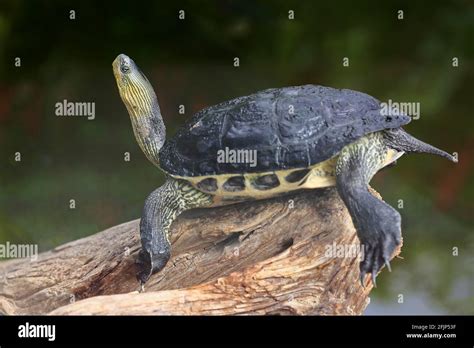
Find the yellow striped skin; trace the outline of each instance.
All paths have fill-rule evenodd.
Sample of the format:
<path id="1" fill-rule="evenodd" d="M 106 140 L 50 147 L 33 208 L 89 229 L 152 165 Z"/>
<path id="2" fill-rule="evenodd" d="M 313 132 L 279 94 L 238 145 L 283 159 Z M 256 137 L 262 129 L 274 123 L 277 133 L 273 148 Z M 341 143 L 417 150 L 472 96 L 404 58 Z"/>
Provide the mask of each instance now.
<path id="1" fill-rule="evenodd" d="M 140 147 L 150 161 L 157 166 L 159 166 L 159 151 L 163 144 L 165 139 L 165 127 L 162 120 L 156 95 L 149 81 L 130 58 L 120 54 L 114 61 L 112 65 L 114 74 L 121 98 L 129 113 L 135 137 Z"/>

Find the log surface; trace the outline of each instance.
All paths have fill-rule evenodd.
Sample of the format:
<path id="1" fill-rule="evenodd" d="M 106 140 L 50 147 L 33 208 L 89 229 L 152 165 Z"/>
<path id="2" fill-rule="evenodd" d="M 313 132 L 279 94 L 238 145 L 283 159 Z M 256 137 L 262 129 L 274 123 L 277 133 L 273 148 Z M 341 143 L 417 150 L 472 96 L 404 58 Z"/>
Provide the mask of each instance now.
<path id="1" fill-rule="evenodd" d="M 195 315 L 204 314 L 320 314 L 324 315 L 343 314 L 361 314 L 368 303 L 368 295 L 372 287 L 370 281 L 364 289 L 359 282 L 359 257 L 342 257 L 327 253 L 329 246 L 340 245 L 357 247 L 359 243 L 348 212 L 334 187 L 320 190 L 302 192 L 284 197 L 211 209 L 197 209 L 182 214 L 172 226 L 172 258 L 163 271 L 152 276 L 146 285 L 144 293 L 138 293 L 135 262 L 139 248 L 139 219 L 119 225 L 85 238 L 68 243 L 47 252 L 41 253 L 36 261 L 24 260 L 9 260 L 0 263 L 0 314 L 137 314 Z"/>

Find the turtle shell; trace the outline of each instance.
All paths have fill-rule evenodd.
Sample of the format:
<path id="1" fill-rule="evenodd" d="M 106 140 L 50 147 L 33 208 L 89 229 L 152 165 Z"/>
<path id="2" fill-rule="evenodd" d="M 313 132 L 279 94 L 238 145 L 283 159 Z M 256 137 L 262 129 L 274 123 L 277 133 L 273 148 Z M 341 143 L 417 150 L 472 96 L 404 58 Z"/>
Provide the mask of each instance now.
<path id="1" fill-rule="evenodd" d="M 346 89 L 337 89 L 313 85 L 264 90 L 251 95 L 230 100 L 200 111 L 170 139 L 166 141 L 160 152 L 160 165 L 163 170 L 174 176 L 188 177 L 210 175 L 266 172 L 297 168 L 305 168 L 333 157 L 346 145 L 369 133 L 391 128 L 397 128 L 410 122 L 410 117 L 405 115 L 382 115 L 380 102 L 367 94 Z M 228 154 L 244 153 L 252 150 L 256 157 L 256 162 L 233 161 L 231 156 L 225 157 L 227 161 L 222 160 L 224 151 Z"/>

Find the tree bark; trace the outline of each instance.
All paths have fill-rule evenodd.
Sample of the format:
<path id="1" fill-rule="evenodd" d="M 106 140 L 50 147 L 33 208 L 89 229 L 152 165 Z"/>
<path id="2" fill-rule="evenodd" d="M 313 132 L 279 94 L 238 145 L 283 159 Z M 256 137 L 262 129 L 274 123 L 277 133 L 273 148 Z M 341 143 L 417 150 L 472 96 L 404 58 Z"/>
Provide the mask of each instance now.
<path id="1" fill-rule="evenodd" d="M 372 287 L 368 279 L 364 289 L 359 282 L 359 258 L 334 254 L 334 246 L 349 246 L 353 249 L 359 245 L 350 217 L 335 188 L 327 188 L 299 193 L 269 200 L 257 201 L 211 209 L 197 209 L 182 214 L 172 226 L 172 258 L 163 271 L 152 276 L 146 285 L 144 293 L 138 293 L 135 262 L 139 248 L 139 219 L 119 225 L 85 238 L 68 243 L 47 252 L 41 253 L 36 261 L 24 260 L 11 260 L 0 263 L 0 314 L 133 314 L 193 315 L 206 314 L 214 315 L 229 314 L 361 314 L 368 303 L 368 295 Z"/>

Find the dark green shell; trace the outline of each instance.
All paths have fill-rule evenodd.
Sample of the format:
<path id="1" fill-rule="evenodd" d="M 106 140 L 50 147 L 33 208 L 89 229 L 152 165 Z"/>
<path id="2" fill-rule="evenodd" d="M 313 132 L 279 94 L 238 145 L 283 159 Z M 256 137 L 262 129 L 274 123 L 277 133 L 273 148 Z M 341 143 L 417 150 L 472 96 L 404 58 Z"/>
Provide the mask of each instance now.
<path id="1" fill-rule="evenodd" d="M 381 115 L 380 102 L 367 94 L 345 89 L 341 90 L 313 85 L 264 90 L 249 96 L 240 97 L 202 110 L 198 113 L 170 139 L 166 141 L 160 153 L 160 165 L 163 170 L 173 175 L 182 176 L 198 176 L 219 174 L 265 172 L 296 168 L 304 168 L 331 158 L 346 145 L 367 134 L 389 128 L 397 128 L 410 122 L 410 117 L 404 115 L 396 116 Z M 218 163 L 218 151 L 227 148 L 231 150 L 256 150 L 257 163 L 254 167 L 249 163 Z"/>

